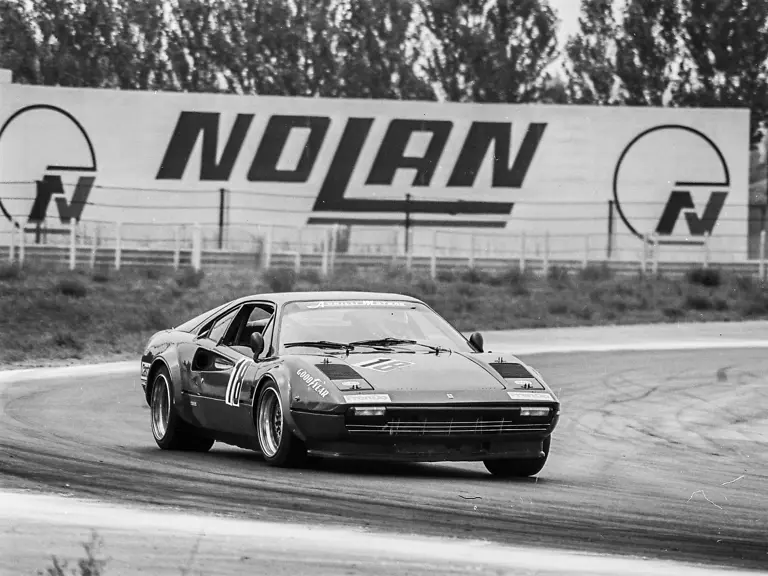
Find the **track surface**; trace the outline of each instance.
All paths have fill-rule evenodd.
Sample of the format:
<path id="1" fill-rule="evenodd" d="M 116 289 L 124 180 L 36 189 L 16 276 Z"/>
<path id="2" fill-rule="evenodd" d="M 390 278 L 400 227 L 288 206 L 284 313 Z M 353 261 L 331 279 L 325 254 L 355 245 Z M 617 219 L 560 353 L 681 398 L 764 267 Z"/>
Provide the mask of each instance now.
<path id="1" fill-rule="evenodd" d="M 323 462 L 301 471 L 268 468 L 257 454 L 217 444 L 209 455 L 195 455 L 160 452 L 153 443 L 137 375 L 18 381 L 0 389 L 0 480 L 4 488 L 44 490 L 109 500 L 174 507 L 189 512 L 206 512 L 241 518 L 358 526 L 407 533 L 480 538 L 509 544 L 553 547 L 638 555 L 760 569 L 768 569 L 768 391 L 768 349 L 664 351 L 521 356 L 537 367 L 560 395 L 564 413 L 554 437 L 552 458 L 537 480 L 495 481 L 480 464 L 381 465 Z"/>

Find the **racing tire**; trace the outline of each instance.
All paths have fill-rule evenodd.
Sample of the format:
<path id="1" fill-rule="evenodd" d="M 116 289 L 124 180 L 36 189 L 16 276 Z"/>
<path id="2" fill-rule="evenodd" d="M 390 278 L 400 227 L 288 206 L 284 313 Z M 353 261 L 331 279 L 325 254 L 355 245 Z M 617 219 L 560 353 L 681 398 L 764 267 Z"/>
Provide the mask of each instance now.
<path id="1" fill-rule="evenodd" d="M 544 440 L 543 447 L 544 457 L 540 458 L 520 459 L 493 459 L 485 460 L 484 464 L 488 471 L 495 476 L 506 478 L 521 478 L 534 476 L 540 472 L 546 463 L 549 454 L 551 441 L 551 435 Z"/>
<path id="2" fill-rule="evenodd" d="M 165 450 L 207 452 L 213 445 L 215 440 L 201 436 L 196 428 L 183 420 L 179 415 L 176 406 L 170 377 L 165 367 L 161 367 L 154 376 L 150 398 L 150 419 L 153 436 L 158 446 Z"/>
<path id="3" fill-rule="evenodd" d="M 275 383 L 270 380 L 260 391 L 255 418 L 255 422 L 259 446 L 265 461 L 268 465 L 278 467 L 297 467 L 306 461 L 307 454 L 305 444 L 289 430 L 286 424 L 282 400 L 279 389 Z"/>

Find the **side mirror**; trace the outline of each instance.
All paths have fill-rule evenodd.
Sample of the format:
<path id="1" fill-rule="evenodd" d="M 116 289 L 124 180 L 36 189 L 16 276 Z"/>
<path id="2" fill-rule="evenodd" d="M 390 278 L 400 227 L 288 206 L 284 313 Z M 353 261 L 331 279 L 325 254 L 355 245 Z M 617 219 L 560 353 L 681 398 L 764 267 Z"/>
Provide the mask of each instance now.
<path id="1" fill-rule="evenodd" d="M 479 332 L 475 332 L 470 335 L 469 340 L 470 344 L 474 347 L 477 352 L 484 352 L 483 345 L 483 337 Z"/>
<path id="2" fill-rule="evenodd" d="M 253 352 L 253 358 L 255 361 L 262 352 L 263 352 L 265 344 L 264 339 L 261 333 L 255 332 L 250 336 L 250 347 Z"/>

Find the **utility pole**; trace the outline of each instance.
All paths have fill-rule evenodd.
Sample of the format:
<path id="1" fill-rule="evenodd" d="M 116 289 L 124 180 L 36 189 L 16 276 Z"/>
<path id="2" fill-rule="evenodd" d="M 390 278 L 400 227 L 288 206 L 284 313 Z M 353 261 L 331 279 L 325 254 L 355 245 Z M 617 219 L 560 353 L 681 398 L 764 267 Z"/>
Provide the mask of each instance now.
<path id="1" fill-rule="evenodd" d="M 410 218 L 410 210 L 411 194 L 407 193 L 405 196 L 405 254 L 407 255 L 409 252 L 409 240 L 411 223 Z"/>

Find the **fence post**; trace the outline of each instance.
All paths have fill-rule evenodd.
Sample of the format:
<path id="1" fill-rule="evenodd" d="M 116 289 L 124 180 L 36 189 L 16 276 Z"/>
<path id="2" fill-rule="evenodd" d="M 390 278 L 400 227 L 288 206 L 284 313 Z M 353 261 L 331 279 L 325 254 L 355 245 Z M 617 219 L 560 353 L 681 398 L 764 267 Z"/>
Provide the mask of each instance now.
<path id="1" fill-rule="evenodd" d="M 337 248 L 339 224 L 334 224 L 332 228 L 331 246 L 329 256 L 329 270 L 332 275 L 335 268 L 335 261 Z"/>
<path id="2" fill-rule="evenodd" d="M 267 227 L 266 235 L 264 246 L 264 268 L 268 270 L 271 267 L 272 251 L 273 229 L 271 225 Z"/>
<path id="3" fill-rule="evenodd" d="M 519 263 L 519 269 L 521 273 L 525 271 L 526 265 L 526 235 L 525 231 L 521 231 L 521 243 Z"/>
<path id="4" fill-rule="evenodd" d="M 328 274 L 329 248 L 329 239 L 330 229 L 325 228 L 322 241 L 322 243 L 321 275 L 326 278 Z"/>
<path id="5" fill-rule="evenodd" d="M 98 240 L 97 235 L 97 229 L 98 228 L 94 227 L 92 235 L 92 241 L 90 259 L 90 267 L 92 271 L 95 267 L 97 251 L 97 244 Z"/>
<path id="6" fill-rule="evenodd" d="M 652 235 L 653 246 L 652 267 L 652 272 L 654 276 L 658 276 L 659 264 L 659 247 L 660 247 L 658 235 L 655 231 Z"/>
<path id="7" fill-rule="evenodd" d="M 438 231 L 436 228 L 433 232 L 433 237 L 431 258 L 430 265 L 430 273 L 432 280 L 436 279 L 437 273 L 437 261 L 438 239 Z"/>
<path id="8" fill-rule="evenodd" d="M 549 239 L 549 231 L 545 231 L 544 244 L 543 267 L 543 272 L 545 276 L 548 275 L 549 269 L 550 244 Z"/>
<path id="9" fill-rule="evenodd" d="M 173 264 L 174 270 L 178 270 L 180 266 L 181 235 L 181 227 L 177 225 L 174 229 L 174 245 Z"/>
<path id="10" fill-rule="evenodd" d="M 587 233 L 585 236 L 585 249 L 582 264 L 582 269 L 586 269 L 588 266 L 590 247 L 590 237 Z"/>
<path id="11" fill-rule="evenodd" d="M 76 253 L 77 247 L 76 242 L 77 222 L 75 218 L 70 218 L 69 224 L 70 232 L 69 255 L 69 270 L 74 270 L 76 267 Z"/>
<path id="12" fill-rule="evenodd" d="M 710 253 L 710 248 L 709 241 L 710 239 L 709 232 L 705 232 L 704 237 L 704 257 L 703 268 L 706 269 L 709 267 Z"/>
<path id="13" fill-rule="evenodd" d="M 115 269 L 119 271 L 121 267 L 122 245 L 122 222 L 117 222 L 115 226 Z"/>
<path id="14" fill-rule="evenodd" d="M 15 253 L 14 255 L 15 249 L 16 228 L 12 223 L 10 228 L 9 245 L 9 263 L 13 265 L 15 258 Z"/>
<path id="15" fill-rule="evenodd" d="M 195 271 L 200 271 L 202 263 L 202 231 L 201 226 L 198 222 L 193 225 L 193 234 L 192 257 L 192 266 Z"/>
<path id="16" fill-rule="evenodd" d="M 294 259 L 294 269 L 296 274 L 300 273 L 301 265 L 301 260 L 302 238 L 302 229 L 298 227 L 297 232 L 297 242 L 295 254 Z"/>
<path id="17" fill-rule="evenodd" d="M 764 228 L 760 233 L 759 258 L 759 278 L 761 282 L 765 279 L 765 251 L 766 231 Z"/>
<path id="18" fill-rule="evenodd" d="M 24 225 L 19 226 L 19 266 L 23 266 L 25 262 L 25 246 L 26 242 Z"/>
<path id="19" fill-rule="evenodd" d="M 647 272 L 648 255 L 649 239 L 649 235 L 643 235 L 642 239 L 643 243 L 641 271 L 644 276 Z"/>
<path id="20" fill-rule="evenodd" d="M 469 260 L 468 264 L 470 269 L 473 269 L 475 266 L 475 234 L 471 232 L 470 239 L 470 249 Z"/>

